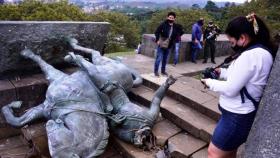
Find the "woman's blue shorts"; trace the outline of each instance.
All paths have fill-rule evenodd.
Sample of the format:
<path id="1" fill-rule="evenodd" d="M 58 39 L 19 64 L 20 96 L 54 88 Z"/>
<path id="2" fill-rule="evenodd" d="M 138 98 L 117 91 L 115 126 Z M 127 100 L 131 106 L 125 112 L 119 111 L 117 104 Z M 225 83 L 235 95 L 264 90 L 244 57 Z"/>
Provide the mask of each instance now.
<path id="1" fill-rule="evenodd" d="M 241 144 L 245 142 L 248 136 L 253 123 L 256 112 L 256 111 L 246 114 L 238 114 L 227 111 L 221 107 L 219 105 L 219 108 L 222 113 L 221 117 L 214 132 L 212 139 L 212 143 L 217 147 L 222 150 L 227 151 L 232 151 L 237 149 Z"/>

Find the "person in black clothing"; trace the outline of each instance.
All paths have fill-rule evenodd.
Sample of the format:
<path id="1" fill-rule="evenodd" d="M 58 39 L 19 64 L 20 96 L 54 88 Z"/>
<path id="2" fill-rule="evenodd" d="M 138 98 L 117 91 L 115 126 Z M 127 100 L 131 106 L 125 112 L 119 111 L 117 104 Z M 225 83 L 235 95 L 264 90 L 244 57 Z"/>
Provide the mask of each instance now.
<path id="1" fill-rule="evenodd" d="M 211 62 L 214 64 L 216 64 L 215 59 L 215 48 L 216 50 L 215 42 L 218 35 L 221 31 L 218 26 L 214 25 L 213 21 L 210 21 L 204 32 L 203 36 L 203 40 L 205 44 L 204 45 L 204 59 L 203 63 L 207 63 L 207 61 L 209 53 L 210 51 L 211 57 Z"/>
<path id="2" fill-rule="evenodd" d="M 170 51 L 170 49 L 174 46 L 176 37 L 177 35 L 177 29 L 174 22 L 175 22 L 176 16 L 175 12 L 169 12 L 167 16 L 167 19 L 159 25 L 155 32 L 156 39 L 155 43 L 156 42 L 158 46 L 157 51 L 157 53 L 154 66 L 154 72 L 155 76 L 159 76 L 158 70 L 160 62 L 162 62 L 161 71 L 162 75 L 168 75 L 166 72 L 166 66 L 168 55 Z M 166 39 L 168 39 L 167 46 L 163 46 L 162 41 L 166 41 Z"/>

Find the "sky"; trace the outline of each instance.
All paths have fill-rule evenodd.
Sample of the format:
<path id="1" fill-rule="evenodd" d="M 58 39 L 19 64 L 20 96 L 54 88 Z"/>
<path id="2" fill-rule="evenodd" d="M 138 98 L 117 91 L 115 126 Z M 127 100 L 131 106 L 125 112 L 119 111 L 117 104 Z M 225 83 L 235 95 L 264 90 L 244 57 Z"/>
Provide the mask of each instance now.
<path id="1" fill-rule="evenodd" d="M 243 3 L 247 0 L 214 0 L 212 1 L 219 2 L 223 2 L 227 1 L 241 3 Z"/>

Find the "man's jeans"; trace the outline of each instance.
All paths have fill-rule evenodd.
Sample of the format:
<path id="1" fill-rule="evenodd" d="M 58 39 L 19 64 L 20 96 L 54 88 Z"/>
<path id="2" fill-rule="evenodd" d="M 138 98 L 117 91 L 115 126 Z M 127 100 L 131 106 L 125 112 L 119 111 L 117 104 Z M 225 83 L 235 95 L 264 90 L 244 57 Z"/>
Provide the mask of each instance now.
<path id="1" fill-rule="evenodd" d="M 191 58 L 192 62 L 195 62 L 197 58 L 197 55 L 200 49 L 202 49 L 201 43 L 199 42 L 196 44 L 192 43 L 192 45 Z"/>
<path id="2" fill-rule="evenodd" d="M 175 44 L 175 48 L 174 57 L 174 63 L 176 66 L 177 62 L 178 64 L 179 56 L 180 42 L 179 42 Z"/>
<path id="3" fill-rule="evenodd" d="M 161 61 L 162 61 L 162 65 L 161 70 L 162 73 L 165 73 L 167 61 L 168 55 L 170 51 L 170 49 L 163 49 L 159 47 L 157 49 L 157 53 L 155 61 L 154 69 L 154 73 L 158 73 L 159 66 Z"/>

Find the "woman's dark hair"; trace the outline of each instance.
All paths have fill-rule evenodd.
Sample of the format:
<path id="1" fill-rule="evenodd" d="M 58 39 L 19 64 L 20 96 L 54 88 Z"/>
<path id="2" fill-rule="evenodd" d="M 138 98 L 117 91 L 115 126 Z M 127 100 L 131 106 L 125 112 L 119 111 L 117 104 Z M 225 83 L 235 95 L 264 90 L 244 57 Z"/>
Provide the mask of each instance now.
<path id="1" fill-rule="evenodd" d="M 255 33 L 253 23 L 253 21 L 249 21 L 246 17 L 239 16 L 241 17 L 237 17 L 230 21 L 226 28 L 225 33 L 230 36 L 236 38 L 234 39 L 238 40 L 242 34 L 247 34 L 251 39 L 251 45 L 252 43 L 257 44 L 261 44 L 270 50 L 271 55 L 272 53 L 273 58 L 275 57 L 276 53 L 274 50 L 274 47 L 271 41 L 270 31 L 269 30 L 265 23 L 260 18 L 255 15 L 255 18 L 258 25 L 258 31 L 259 32 Z"/>
<path id="2" fill-rule="evenodd" d="M 167 17 L 171 15 L 172 17 L 173 15 L 175 19 L 176 17 L 176 13 L 174 12 L 168 12 Z"/>

